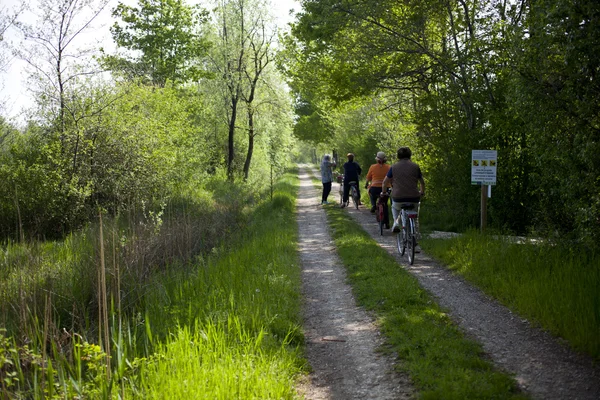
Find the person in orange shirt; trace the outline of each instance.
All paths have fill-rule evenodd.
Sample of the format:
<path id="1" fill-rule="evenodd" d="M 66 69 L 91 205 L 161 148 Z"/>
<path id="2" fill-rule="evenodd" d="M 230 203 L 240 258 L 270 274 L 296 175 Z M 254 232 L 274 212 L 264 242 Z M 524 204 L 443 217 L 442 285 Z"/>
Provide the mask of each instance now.
<path id="1" fill-rule="evenodd" d="M 371 213 L 375 213 L 377 201 L 381 194 L 383 181 L 390 168 L 390 165 L 386 163 L 386 156 L 384 152 L 381 151 L 377 153 L 376 158 L 377 163 L 371 165 L 366 176 L 366 180 L 367 182 L 365 187 L 368 191 L 371 203 Z M 389 228 L 389 218 L 386 206 L 385 211 L 384 221 L 386 221 L 386 228 Z"/>

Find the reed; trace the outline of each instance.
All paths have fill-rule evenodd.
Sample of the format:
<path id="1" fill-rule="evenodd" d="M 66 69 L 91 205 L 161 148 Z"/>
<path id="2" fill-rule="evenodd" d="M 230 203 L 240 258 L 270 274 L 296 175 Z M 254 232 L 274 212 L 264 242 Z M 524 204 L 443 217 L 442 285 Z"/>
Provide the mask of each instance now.
<path id="1" fill-rule="evenodd" d="M 226 398 L 228 393 L 240 393 L 241 398 L 294 398 L 293 381 L 304 365 L 299 348 L 302 341 L 299 318 L 299 271 L 296 250 L 296 232 L 294 202 L 297 183 L 292 176 L 286 176 L 275 188 L 272 201 L 267 201 L 250 209 L 245 204 L 244 225 L 233 223 L 227 226 L 228 240 L 206 252 L 195 252 L 198 215 L 207 216 L 187 209 L 184 213 L 172 210 L 168 221 L 162 221 L 159 229 L 152 225 L 123 228 L 119 221 L 99 221 L 99 225 L 61 243 L 7 247 L 0 261 L 0 267 L 16 275 L 0 280 L 0 294 L 10 300 L 11 288 L 21 290 L 33 300 L 36 292 L 13 283 L 26 277 L 14 266 L 19 254 L 33 263 L 26 264 L 38 286 L 51 289 L 52 299 L 71 296 L 46 308 L 58 310 L 41 323 L 31 314 L 29 325 L 31 331 L 42 336 L 26 346 L 20 338 L 0 332 L 0 354 L 10 354 L 7 373 L 19 375 L 6 390 L 13 397 L 44 397 L 50 394 L 62 398 L 176 398 L 200 390 L 212 398 Z M 97 307 L 82 312 L 74 304 L 72 316 L 63 304 L 76 303 L 76 287 L 53 277 L 61 270 L 73 285 L 86 271 L 91 285 L 86 285 L 87 301 L 94 298 Z M 222 226 L 205 219 L 210 225 L 202 228 L 205 233 L 216 232 Z M 112 274 L 108 273 L 105 254 L 112 254 Z M 60 315 L 71 316 L 70 328 L 66 330 Z M 52 264 L 55 268 L 42 274 L 42 265 Z M 51 351 L 42 358 L 42 350 L 46 341 Z M 193 384 L 198 378 L 208 382 L 206 387 Z M 236 221 L 232 216 L 222 216 L 220 222 Z M 88 339 L 98 337 L 97 345 Z M 91 323 L 93 313 L 98 323 Z M 75 326 L 87 329 L 76 332 Z M 219 210 L 211 219 L 222 215 Z"/>

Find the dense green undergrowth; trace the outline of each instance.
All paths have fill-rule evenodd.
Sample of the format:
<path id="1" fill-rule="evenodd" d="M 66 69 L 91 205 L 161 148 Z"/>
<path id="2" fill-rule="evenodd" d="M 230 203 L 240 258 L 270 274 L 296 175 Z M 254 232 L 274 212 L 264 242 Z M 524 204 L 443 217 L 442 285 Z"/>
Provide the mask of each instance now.
<path id="1" fill-rule="evenodd" d="M 328 218 L 339 255 L 347 269 L 351 283 L 359 303 L 376 313 L 390 350 L 396 353 L 400 359 L 399 368 L 409 373 L 419 393 L 420 398 L 428 399 L 507 398 L 526 398 L 518 390 L 514 381 L 511 377 L 494 369 L 491 363 L 486 359 L 480 346 L 465 337 L 444 312 L 419 285 L 416 279 L 407 272 L 341 209 L 334 207 L 327 207 Z"/>
<path id="2" fill-rule="evenodd" d="M 0 330 L 0 370 L 5 378 L 0 384 L 0 391 L 11 398 L 162 398 L 178 399 L 203 398 L 218 399 L 239 398 L 294 398 L 294 378 L 304 366 L 299 346 L 303 339 L 299 319 L 299 272 L 296 246 L 297 230 L 294 211 L 297 186 L 295 175 L 287 174 L 277 183 L 272 200 L 263 202 L 246 213 L 243 225 L 232 225 L 229 239 L 209 252 L 184 262 L 184 258 L 155 258 L 177 264 L 155 269 L 139 269 L 140 275 L 122 276 L 121 287 L 135 287 L 134 278 L 142 279 L 139 284 L 144 290 L 107 292 L 108 319 L 97 321 L 95 309 L 88 303 L 90 319 L 80 326 L 90 326 L 88 331 L 74 331 L 62 325 L 51 305 L 23 309 L 23 314 L 29 314 L 26 343 L 22 339 L 23 332 Z M 143 245 L 161 253 L 177 253 L 184 244 L 199 239 L 179 225 L 185 235 L 168 246 L 151 242 Z M 55 258 L 67 266 L 63 279 L 65 287 L 81 278 L 78 274 L 68 275 L 68 256 Z M 117 306 L 133 296 L 139 297 L 127 310 Z M 108 250 L 105 262 L 110 265 L 114 253 Z M 138 260 L 140 266 L 150 265 L 148 260 Z M 91 259 L 87 265 L 93 265 L 96 258 L 85 252 Z M 178 226 L 172 226 L 169 232 L 175 236 Z M 48 262 L 45 268 L 52 269 L 54 263 Z M 216 227 L 220 221 L 207 221 Z M 106 243 L 114 239 L 106 234 Z M 66 253 L 75 256 L 75 249 Z M 227 217 L 219 223 L 228 224 Z M 56 310 L 68 315 L 68 310 Z M 94 269 L 87 278 L 94 276 Z"/>
<path id="3" fill-rule="evenodd" d="M 498 299 L 512 309 L 556 335 L 564 338 L 576 349 L 600 360 L 600 259 L 597 255 L 588 253 L 563 244 L 553 245 L 537 243 L 518 243 L 492 235 L 482 235 L 473 231 L 462 236 L 450 239 L 426 239 L 421 242 L 426 251 L 441 261 L 492 296 Z"/>

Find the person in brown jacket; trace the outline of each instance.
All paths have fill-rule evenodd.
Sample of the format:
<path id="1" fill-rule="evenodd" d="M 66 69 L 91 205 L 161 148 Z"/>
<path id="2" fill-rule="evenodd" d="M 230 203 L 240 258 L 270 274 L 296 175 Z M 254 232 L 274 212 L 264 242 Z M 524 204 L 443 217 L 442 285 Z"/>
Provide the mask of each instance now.
<path id="1" fill-rule="evenodd" d="M 412 151 L 407 147 L 400 147 L 397 152 L 398 162 L 392 165 L 385 178 L 382 186 L 383 190 L 390 185 L 392 186 L 392 210 L 394 223 L 392 228 L 393 232 L 399 232 L 398 217 L 403 203 L 414 203 L 417 213 L 421 198 L 425 193 L 425 183 L 419 166 L 411 160 Z M 418 221 L 416 227 L 417 238 L 419 238 L 418 225 Z"/>

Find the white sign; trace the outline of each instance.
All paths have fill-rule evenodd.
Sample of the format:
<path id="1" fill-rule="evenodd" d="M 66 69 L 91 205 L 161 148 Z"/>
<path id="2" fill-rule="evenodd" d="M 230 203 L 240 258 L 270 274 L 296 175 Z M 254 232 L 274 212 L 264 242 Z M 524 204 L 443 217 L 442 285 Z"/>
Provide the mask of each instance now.
<path id="1" fill-rule="evenodd" d="M 497 150 L 472 150 L 471 177 L 471 185 L 496 185 L 497 167 Z"/>

